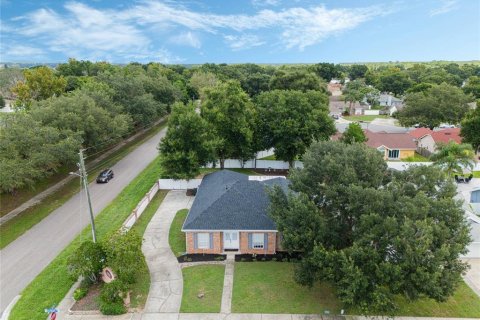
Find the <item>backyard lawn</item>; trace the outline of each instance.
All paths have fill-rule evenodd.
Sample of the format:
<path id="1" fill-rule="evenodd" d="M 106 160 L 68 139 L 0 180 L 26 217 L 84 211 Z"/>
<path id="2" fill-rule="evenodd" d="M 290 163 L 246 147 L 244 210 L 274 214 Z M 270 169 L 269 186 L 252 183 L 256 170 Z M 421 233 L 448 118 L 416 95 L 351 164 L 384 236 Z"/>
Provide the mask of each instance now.
<path id="1" fill-rule="evenodd" d="M 472 172 L 474 177 L 475 178 L 480 178 L 480 171 L 474 171 Z"/>
<path id="2" fill-rule="evenodd" d="M 169 244 L 171 249 L 175 256 L 180 256 L 185 253 L 186 249 L 186 241 L 185 234 L 181 230 L 182 227 L 188 213 L 188 209 L 182 209 L 177 212 L 169 230 Z"/>
<path id="3" fill-rule="evenodd" d="M 326 284 L 318 284 L 311 288 L 301 286 L 294 281 L 293 276 L 293 272 L 294 264 L 281 262 L 236 262 L 234 272 L 234 281 L 232 303 L 232 311 L 238 313 L 291 313 L 302 314 L 323 313 L 326 309 L 333 313 L 339 313 L 341 308 L 341 304 L 336 297 L 332 288 Z"/>
<path id="4" fill-rule="evenodd" d="M 411 162 L 428 162 L 432 161 L 428 159 L 428 158 L 421 155 L 415 152 L 414 156 L 408 157 L 400 161 Z"/>
<path id="5" fill-rule="evenodd" d="M 182 302 L 180 312 L 193 313 L 216 313 L 220 312 L 223 287 L 225 266 L 223 265 L 201 265 L 199 266 L 187 267 L 182 269 L 183 277 L 183 291 Z"/>

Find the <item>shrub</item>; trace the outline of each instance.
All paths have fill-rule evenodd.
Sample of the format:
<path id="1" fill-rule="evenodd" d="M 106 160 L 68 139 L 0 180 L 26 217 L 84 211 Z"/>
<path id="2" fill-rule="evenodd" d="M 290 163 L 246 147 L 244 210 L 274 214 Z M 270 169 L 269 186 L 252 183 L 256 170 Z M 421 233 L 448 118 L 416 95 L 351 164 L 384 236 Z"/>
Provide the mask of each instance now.
<path id="1" fill-rule="evenodd" d="M 110 303 L 108 302 L 100 302 L 99 307 L 100 310 L 102 314 L 107 315 L 118 315 L 123 314 L 127 312 L 126 308 L 123 303 L 123 301 L 121 302 Z"/>
<path id="2" fill-rule="evenodd" d="M 73 296 L 74 300 L 77 301 L 81 299 L 86 296 L 88 292 L 88 288 L 86 287 L 79 287 L 74 291 Z"/>
<path id="3" fill-rule="evenodd" d="M 86 279 L 89 279 L 92 283 L 97 281 L 99 279 L 97 277 L 101 270 L 102 270 L 105 259 L 105 253 L 100 245 L 91 241 L 85 241 L 71 254 L 67 262 L 69 275 L 70 274 L 74 280 L 81 276 L 82 276 Z"/>

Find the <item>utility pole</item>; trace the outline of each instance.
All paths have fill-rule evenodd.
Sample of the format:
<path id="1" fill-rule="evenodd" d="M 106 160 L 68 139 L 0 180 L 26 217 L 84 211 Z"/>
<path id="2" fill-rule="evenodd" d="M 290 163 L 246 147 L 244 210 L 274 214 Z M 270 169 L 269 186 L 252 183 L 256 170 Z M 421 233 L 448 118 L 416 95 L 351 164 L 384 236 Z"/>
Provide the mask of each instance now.
<path id="1" fill-rule="evenodd" d="M 87 175 L 84 163 L 83 151 L 81 148 L 79 151 L 79 156 L 80 160 L 79 164 L 80 178 L 82 179 L 84 188 L 88 201 L 89 210 L 91 223 L 92 233 L 93 242 L 96 243 L 96 232 L 95 227 L 94 218 L 91 201 L 89 192 L 88 187 L 88 182 Z"/>

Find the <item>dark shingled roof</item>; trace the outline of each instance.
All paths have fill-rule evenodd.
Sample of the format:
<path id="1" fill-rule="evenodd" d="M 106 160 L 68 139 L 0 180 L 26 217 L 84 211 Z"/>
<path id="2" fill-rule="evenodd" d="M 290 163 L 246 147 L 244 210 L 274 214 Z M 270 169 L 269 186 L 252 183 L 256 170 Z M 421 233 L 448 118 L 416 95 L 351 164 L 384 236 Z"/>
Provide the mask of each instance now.
<path id="1" fill-rule="evenodd" d="M 270 201 L 267 192 L 267 188 L 278 184 L 282 189 L 287 190 L 289 184 L 288 180 L 282 178 L 278 178 L 262 181 L 250 181 L 247 175 L 227 170 L 222 170 L 206 175 L 200 185 L 194 201 L 182 229 L 185 230 L 277 230 L 274 222 L 268 215 L 267 211 Z"/>

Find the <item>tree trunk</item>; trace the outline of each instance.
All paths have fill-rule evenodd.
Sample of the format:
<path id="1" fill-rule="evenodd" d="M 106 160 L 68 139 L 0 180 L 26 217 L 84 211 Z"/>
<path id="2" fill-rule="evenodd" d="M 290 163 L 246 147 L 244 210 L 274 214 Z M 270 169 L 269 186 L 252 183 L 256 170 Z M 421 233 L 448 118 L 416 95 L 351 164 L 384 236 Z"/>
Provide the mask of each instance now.
<path id="1" fill-rule="evenodd" d="M 220 161 L 220 169 L 224 169 L 224 167 L 225 159 L 221 158 Z"/>

